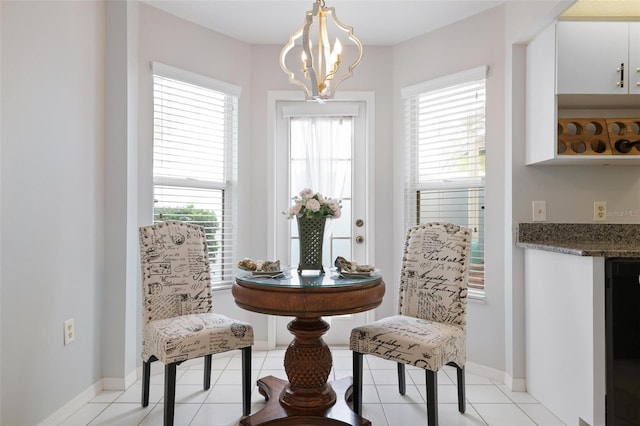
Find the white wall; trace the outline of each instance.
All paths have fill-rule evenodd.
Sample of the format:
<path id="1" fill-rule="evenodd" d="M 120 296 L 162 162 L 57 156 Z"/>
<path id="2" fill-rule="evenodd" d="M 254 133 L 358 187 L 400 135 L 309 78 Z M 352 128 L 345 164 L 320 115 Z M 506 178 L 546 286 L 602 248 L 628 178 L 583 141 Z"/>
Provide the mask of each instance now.
<path id="1" fill-rule="evenodd" d="M 101 290 L 104 277 L 104 268 L 101 249 L 103 245 L 103 156 L 104 4 L 97 2 L 26 2 L 1 1 L 1 30 L 2 139 L 1 189 L 1 251 L 2 415 L 0 423 L 7 425 L 34 425 L 101 379 Z M 76 341 L 63 347 L 63 320 L 75 318 Z"/>
<path id="2" fill-rule="evenodd" d="M 505 384 L 513 390 L 526 390 L 525 319 L 525 292 L 523 278 L 524 262 L 522 250 L 513 246 L 514 237 L 513 232 L 518 221 L 513 212 L 513 199 L 521 190 L 520 181 L 515 180 L 512 171 L 515 164 L 522 165 L 521 153 L 524 149 L 525 120 L 526 52 L 526 43 L 575 2 L 575 0 L 554 2 L 510 2 L 505 4 L 506 18 L 505 43 L 505 124 L 504 165 L 505 171 L 504 204 L 505 214 L 504 231 L 505 321 Z"/>
<path id="3" fill-rule="evenodd" d="M 504 115 L 505 18 L 503 8 L 494 10 L 392 48 L 365 46 L 365 54 L 352 79 L 345 80 L 340 90 L 368 90 L 376 93 L 375 160 L 376 245 L 375 262 L 385 272 L 388 296 L 378 310 L 378 316 L 388 315 L 395 311 L 397 284 L 404 232 L 401 213 L 395 216 L 390 204 L 402 205 L 402 173 L 394 188 L 393 170 L 402 171 L 402 165 L 393 162 L 403 158 L 401 133 L 393 142 L 393 117 L 402 132 L 402 105 L 394 102 L 394 96 L 401 87 L 431 78 L 483 64 L 490 65 L 489 83 L 488 155 L 487 200 L 491 213 L 487 215 L 487 245 L 495 248 L 487 262 L 487 301 L 482 304 L 470 302 L 469 351 L 471 361 L 500 370 L 504 370 L 504 271 L 502 263 L 508 231 L 504 229 L 505 157 Z M 268 204 L 271 182 L 263 178 L 268 173 L 267 148 L 269 139 L 267 117 L 267 95 L 269 90 L 299 90 L 288 82 L 277 61 L 281 46 L 250 46 L 183 21 L 143 4 L 141 8 L 140 83 L 140 157 L 142 176 L 140 182 L 142 213 L 141 223 L 145 223 L 144 211 L 150 211 L 150 199 L 144 199 L 150 185 L 150 153 L 150 122 L 151 118 L 149 61 L 157 60 L 242 86 L 240 125 L 239 177 L 241 214 L 238 255 L 262 259 L 268 251 L 267 245 L 269 228 L 265 216 L 254 214 Z M 215 303 L 228 309 L 226 313 L 254 320 L 258 337 L 266 334 L 262 315 L 244 313 L 235 307 L 227 293 L 216 293 L 216 300 L 223 298 L 225 303 Z M 190 55 L 184 45 L 203 53 L 199 55 Z"/>
<path id="4" fill-rule="evenodd" d="M 137 215 L 137 182 L 138 178 L 137 159 L 137 62 L 138 3 L 134 2 L 106 2 L 105 73 L 105 117 L 104 132 L 105 144 L 103 165 L 105 177 L 104 194 L 104 263 L 109 266 L 104 269 L 104 290 L 102 294 L 102 365 L 103 385 L 105 389 L 122 389 L 136 381 L 136 354 L 140 352 L 135 324 L 140 316 L 140 305 L 138 301 L 140 269 L 139 262 Z"/>
<path id="5" fill-rule="evenodd" d="M 523 44 L 572 2 L 553 3 L 513 2 L 504 7 L 499 7 L 394 47 L 395 135 L 396 144 L 395 205 L 401 207 L 403 182 L 402 155 L 402 102 L 397 94 L 402 87 L 486 63 L 490 68 L 487 84 L 487 177 L 486 244 L 491 250 L 486 252 L 486 304 L 469 302 L 468 360 L 505 372 L 508 379 L 520 379 L 520 385 L 524 386 L 524 337 L 523 304 L 523 273 L 522 250 L 513 246 L 513 229 L 518 222 L 531 221 L 531 200 L 547 200 L 549 222 L 591 222 L 593 200 L 607 200 L 609 209 L 639 211 L 640 201 L 640 177 L 635 167 L 540 167 L 524 165 L 524 123 L 522 116 L 524 105 L 524 48 Z M 396 220 L 395 247 L 401 247 L 403 236 L 399 227 L 404 211 L 398 208 Z M 611 222 L 639 222 L 640 216 L 611 218 Z"/>
<path id="6" fill-rule="evenodd" d="M 250 45 L 190 23 L 140 2 L 139 9 L 139 117 L 138 163 L 139 169 L 139 225 L 152 223 L 152 158 L 153 118 L 151 61 L 156 61 L 241 87 L 242 92 L 239 101 L 239 138 L 238 142 L 239 180 L 239 207 L 238 248 L 237 252 L 240 258 L 252 255 L 252 229 L 257 215 L 250 210 L 255 207 L 260 208 L 252 196 L 253 182 L 264 180 L 251 174 L 253 161 L 252 116 L 254 108 L 251 88 L 253 75 L 259 73 L 252 66 Z M 266 339 L 266 322 L 262 317 L 236 307 L 230 290 L 214 292 L 214 309 L 220 313 L 249 321 L 254 324 L 257 340 Z M 130 326 L 139 328 L 138 323 Z"/>
<path id="7" fill-rule="evenodd" d="M 511 183 L 504 198 L 512 200 L 507 204 L 505 253 L 506 325 L 505 345 L 507 349 L 505 371 L 513 377 L 525 377 L 524 340 L 526 336 L 524 321 L 525 300 L 524 271 L 524 250 L 513 246 L 514 237 L 513 232 L 518 222 L 531 222 L 531 203 L 535 200 L 547 200 L 547 218 L 549 222 L 592 222 L 593 200 L 607 200 L 609 210 L 638 212 L 640 204 L 640 176 L 637 172 L 637 167 L 575 166 L 525 166 L 525 126 L 537 123 L 526 123 L 524 118 L 525 52 L 526 46 L 522 43 L 544 28 L 574 1 L 564 1 L 554 5 L 550 4 L 541 10 L 538 4 L 528 3 L 510 3 L 507 8 L 507 52 L 513 54 L 506 62 L 512 66 L 511 80 L 507 80 L 508 89 L 506 122 L 509 127 L 507 134 L 508 140 L 506 146 L 509 150 L 505 163 Z M 639 223 L 640 215 L 610 217 L 608 221 L 619 223 Z"/>
<path id="8" fill-rule="evenodd" d="M 401 88 L 431 79 L 483 65 L 488 65 L 487 90 L 486 168 L 485 213 L 485 275 L 486 301 L 481 302 L 470 300 L 468 306 L 467 356 L 470 361 L 502 371 L 504 370 L 504 274 L 502 260 L 504 256 L 504 190 L 505 174 L 504 166 L 504 79 L 504 8 L 495 8 L 482 14 L 395 46 L 394 50 L 393 71 L 396 169 L 395 178 L 396 215 L 395 220 L 395 252 L 401 252 L 404 232 L 402 201 L 404 180 L 403 111 L 399 93 Z"/>
<path id="9" fill-rule="evenodd" d="M 1 201 L 2 187 L 2 139 L 3 135 L 2 128 L 2 104 L 0 101 L 0 200 Z M 2 33 L 1 29 L 2 17 L 2 7 L 0 7 L 0 99 L 2 99 L 2 66 L 3 62 L 1 53 L 2 49 Z M 2 364 L 2 347 L 3 349 L 2 339 L 0 339 L 0 367 Z M 0 294 L 2 287 L 2 272 L 1 260 L 0 263 Z M 2 379 L 0 374 L 0 399 L 1 401 L 2 389 Z M 0 208 L 0 225 L 2 224 L 2 209 Z M 2 405 L 0 402 L 0 419 L 2 419 Z M 0 243 L 0 261 L 2 258 L 2 246 Z M 2 240 L 2 226 L 0 226 L 0 241 Z M 0 302 L 0 318 L 2 318 L 2 306 Z M 0 202 L 0 206 L 3 204 Z M 1 329 L 0 334 L 1 336 Z"/>
<path id="10" fill-rule="evenodd" d="M 238 257 L 264 258 L 268 252 L 267 241 L 268 225 L 266 211 L 271 182 L 264 178 L 267 174 L 267 95 L 270 90 L 300 90 L 289 83 L 286 75 L 279 66 L 278 59 L 282 46 L 252 46 L 194 25 L 144 4 L 140 4 L 139 86 L 140 102 L 139 129 L 139 164 L 140 224 L 151 222 L 151 158 L 152 118 L 150 61 L 158 61 L 240 86 L 242 90 L 239 108 L 239 168 L 238 172 L 239 202 Z M 392 128 L 391 47 L 365 47 L 366 54 L 356 71 L 358 77 L 347 80 L 339 87 L 344 90 L 376 92 L 375 155 L 375 188 L 376 210 L 374 214 L 379 224 L 391 224 L 393 211 L 388 208 L 388 200 L 392 200 Z M 214 306 L 223 313 L 250 321 L 254 324 L 257 340 L 266 340 L 267 333 L 265 316 L 247 312 L 236 307 L 228 290 L 214 294 Z M 384 271 L 392 271 L 392 257 L 385 242 L 391 240 L 392 226 L 377 226 L 374 238 L 378 241 L 375 261 Z M 391 313 L 396 303 L 392 293 L 381 308 L 386 314 Z M 390 273 L 389 283 L 393 284 L 395 274 Z M 281 206 L 279 211 L 283 211 L 289 206 Z"/>

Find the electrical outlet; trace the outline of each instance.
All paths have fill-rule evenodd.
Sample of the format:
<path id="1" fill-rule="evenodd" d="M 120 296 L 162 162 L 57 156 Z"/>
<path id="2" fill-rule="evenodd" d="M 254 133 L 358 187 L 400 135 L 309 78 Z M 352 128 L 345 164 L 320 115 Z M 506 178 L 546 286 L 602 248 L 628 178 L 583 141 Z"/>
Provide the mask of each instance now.
<path id="1" fill-rule="evenodd" d="M 594 201 L 593 220 L 596 221 L 603 221 L 601 222 L 607 221 L 607 209 L 606 202 L 604 201 Z"/>
<path id="2" fill-rule="evenodd" d="M 547 220 L 546 209 L 546 201 L 533 201 L 532 204 L 532 218 L 534 222 L 546 221 Z"/>
<path id="3" fill-rule="evenodd" d="M 72 318 L 65 321 L 64 322 L 64 344 L 65 346 L 71 343 L 75 340 L 75 333 L 74 322 L 73 318 Z"/>

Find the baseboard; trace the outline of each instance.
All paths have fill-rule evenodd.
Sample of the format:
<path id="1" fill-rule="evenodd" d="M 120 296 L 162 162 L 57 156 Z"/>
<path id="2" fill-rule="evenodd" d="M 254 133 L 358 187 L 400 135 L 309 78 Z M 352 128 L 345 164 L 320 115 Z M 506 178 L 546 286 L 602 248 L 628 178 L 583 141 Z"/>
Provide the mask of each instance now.
<path id="1" fill-rule="evenodd" d="M 256 350 L 265 351 L 274 349 L 275 346 L 271 348 L 267 340 L 260 340 L 258 341 L 254 341 L 253 349 L 251 350 Z"/>
<path id="2" fill-rule="evenodd" d="M 59 425 L 79 409 L 98 395 L 103 389 L 103 385 L 102 380 L 99 380 L 58 410 L 38 425 L 40 426 Z"/>
<path id="3" fill-rule="evenodd" d="M 126 390 L 141 377 L 142 368 L 138 367 L 124 378 L 104 378 L 93 384 L 54 413 L 37 426 L 49 426 L 58 425 L 95 397 L 104 390 Z M 269 350 L 269 346 L 266 340 L 261 341 L 254 341 L 253 350 Z"/>
<path id="4" fill-rule="evenodd" d="M 134 384 L 138 378 L 140 368 L 136 369 L 124 378 L 103 378 L 89 387 L 42 422 L 39 426 L 57 425 L 61 423 L 70 416 L 87 403 L 94 399 L 99 393 L 105 390 L 111 390 L 124 391 Z"/>
<path id="5" fill-rule="evenodd" d="M 497 383 L 505 384 L 511 391 L 518 392 L 522 392 L 526 391 L 526 379 L 514 379 L 503 371 L 489 367 L 469 361 L 467 361 L 465 365 L 466 371 L 489 379 Z"/>
<path id="6" fill-rule="evenodd" d="M 84 391 L 62 407 L 38 425 L 40 426 L 57 425 L 61 423 L 70 416 L 87 403 L 94 399 L 99 393 L 105 390 L 110 390 L 123 391 L 129 388 L 138 379 L 141 368 L 134 370 L 124 378 L 104 378 L 90 386 Z"/>
<path id="7" fill-rule="evenodd" d="M 102 380 L 103 390 L 110 390 L 123 391 L 129 388 L 140 376 L 139 370 L 142 368 L 138 368 L 133 371 L 124 378 L 103 378 Z"/>
<path id="8" fill-rule="evenodd" d="M 526 380 L 524 379 L 515 379 L 505 373 L 504 383 L 510 391 L 515 392 L 525 392 L 526 390 Z"/>
<path id="9" fill-rule="evenodd" d="M 504 382 L 505 373 L 502 371 L 466 360 L 465 369 L 466 371 L 489 379 L 500 383 Z"/>

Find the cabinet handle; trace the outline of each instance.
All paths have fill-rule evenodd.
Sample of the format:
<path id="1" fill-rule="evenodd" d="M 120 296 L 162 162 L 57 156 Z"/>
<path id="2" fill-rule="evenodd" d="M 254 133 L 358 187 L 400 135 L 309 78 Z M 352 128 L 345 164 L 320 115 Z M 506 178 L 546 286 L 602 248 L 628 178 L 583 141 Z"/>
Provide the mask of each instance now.
<path id="1" fill-rule="evenodd" d="M 624 88 L 624 63 L 621 63 L 620 67 L 617 68 L 617 71 L 620 72 L 620 79 L 616 84 L 616 86 L 620 88 Z"/>

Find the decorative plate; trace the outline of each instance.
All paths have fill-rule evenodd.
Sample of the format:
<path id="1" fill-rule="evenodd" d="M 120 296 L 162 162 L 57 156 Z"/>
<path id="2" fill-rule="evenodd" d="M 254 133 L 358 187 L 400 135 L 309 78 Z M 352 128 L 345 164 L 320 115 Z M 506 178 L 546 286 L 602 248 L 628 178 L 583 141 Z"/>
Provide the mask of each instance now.
<path id="1" fill-rule="evenodd" d="M 255 277 L 267 277 L 274 278 L 283 274 L 285 272 L 281 270 L 279 271 L 252 271 L 252 275 Z"/>
<path id="2" fill-rule="evenodd" d="M 371 276 L 379 272 L 379 271 L 380 270 L 376 269 L 374 271 L 364 272 L 353 272 L 341 271 L 340 270 L 339 275 L 344 278 L 362 278 Z"/>

